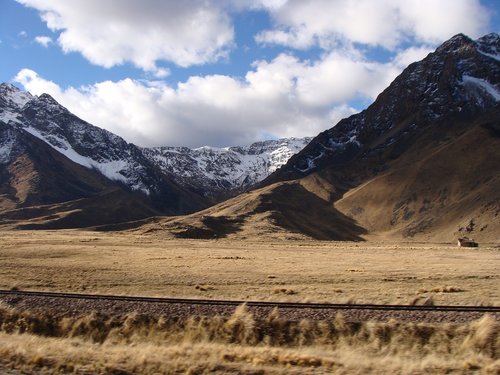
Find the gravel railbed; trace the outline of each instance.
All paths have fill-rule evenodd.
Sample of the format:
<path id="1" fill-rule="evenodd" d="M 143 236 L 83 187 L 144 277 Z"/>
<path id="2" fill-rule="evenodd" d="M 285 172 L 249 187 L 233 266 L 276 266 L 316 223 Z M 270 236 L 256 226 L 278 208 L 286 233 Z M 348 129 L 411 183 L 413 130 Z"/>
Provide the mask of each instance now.
<path id="1" fill-rule="evenodd" d="M 122 315 L 134 312 L 154 316 L 166 316 L 182 318 L 190 316 L 213 316 L 217 315 L 227 317 L 234 313 L 235 306 L 208 305 L 177 303 L 143 302 L 109 300 L 103 299 L 89 299 L 37 296 L 23 296 L 9 295 L 0 297 L 0 301 L 18 310 L 47 311 L 52 312 L 56 315 L 79 316 L 93 312 L 111 315 Z M 304 319 L 320 320 L 334 319 L 337 313 L 341 313 L 347 322 L 378 321 L 387 321 L 392 318 L 402 322 L 455 323 L 464 323 L 481 318 L 486 313 L 482 312 L 416 311 L 402 311 L 339 309 L 286 308 L 282 307 L 278 309 L 280 317 L 288 320 L 297 321 Z M 260 307 L 248 306 L 256 319 L 265 318 L 272 312 L 273 307 Z M 500 313 L 488 313 L 498 321 L 500 321 Z"/>

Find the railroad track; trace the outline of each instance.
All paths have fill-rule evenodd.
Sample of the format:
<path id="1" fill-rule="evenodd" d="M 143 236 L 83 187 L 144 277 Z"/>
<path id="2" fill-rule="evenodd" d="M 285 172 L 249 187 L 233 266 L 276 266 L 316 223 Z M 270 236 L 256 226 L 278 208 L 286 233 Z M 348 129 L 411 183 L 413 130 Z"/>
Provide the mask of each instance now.
<path id="1" fill-rule="evenodd" d="M 38 297 L 71 299 L 84 300 L 95 300 L 114 301 L 169 304 L 194 305 L 225 306 L 238 306 L 245 303 L 248 307 L 257 307 L 291 309 L 305 309 L 348 310 L 396 311 L 424 311 L 459 312 L 500 313 L 500 307 L 490 306 L 450 306 L 428 305 L 395 305 L 373 304 L 348 304 L 314 303 L 278 302 L 258 301 L 195 299 L 130 296 L 105 295 L 72 293 L 31 291 L 9 290 L 0 290 L 0 296 L 15 296 Z"/>

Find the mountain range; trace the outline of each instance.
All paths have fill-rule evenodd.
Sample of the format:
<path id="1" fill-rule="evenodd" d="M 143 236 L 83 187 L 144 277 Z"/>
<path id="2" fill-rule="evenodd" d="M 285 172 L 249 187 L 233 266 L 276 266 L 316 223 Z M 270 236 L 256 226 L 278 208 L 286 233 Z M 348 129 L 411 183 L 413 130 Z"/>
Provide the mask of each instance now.
<path id="1" fill-rule="evenodd" d="M 180 218 L 164 218 L 145 225 L 146 230 L 183 237 L 260 237 L 299 238 L 306 237 L 327 240 L 395 239 L 449 241 L 461 236 L 473 236 L 484 241 L 499 241 L 500 226 L 500 36 L 491 33 L 475 41 L 460 33 L 447 41 L 421 61 L 411 64 L 385 89 L 367 109 L 344 120 L 315 137 L 302 151 L 291 157 L 285 165 L 262 182 L 259 188 L 199 212 Z"/>
<path id="2" fill-rule="evenodd" d="M 168 236 L 198 238 L 312 238 L 328 240 L 401 239 L 448 241 L 464 234 L 496 242 L 500 226 L 500 37 L 493 32 L 475 41 L 460 33 L 447 41 L 421 61 L 411 64 L 386 88 L 366 110 L 345 119 L 312 139 L 290 139 L 260 142 L 244 147 L 190 149 L 183 147 L 140 148 L 107 131 L 91 125 L 73 115 L 48 95 L 32 96 L 8 84 L 0 85 L 0 225 L 21 228 L 47 228 L 90 227 L 102 229 L 133 229 Z"/>
<path id="3" fill-rule="evenodd" d="M 21 227 L 85 227 L 139 219 L 156 215 L 176 215 L 194 212 L 245 190 L 263 179 L 286 162 L 290 156 L 305 146 L 311 138 L 294 138 L 258 142 L 248 146 L 223 148 L 203 147 L 195 149 L 184 147 L 167 147 L 147 148 L 139 147 L 110 132 L 92 125 L 74 115 L 48 95 L 33 96 L 10 84 L 0 84 L 0 203 L 0 217 L 4 223 L 15 224 L 22 221 Z"/>

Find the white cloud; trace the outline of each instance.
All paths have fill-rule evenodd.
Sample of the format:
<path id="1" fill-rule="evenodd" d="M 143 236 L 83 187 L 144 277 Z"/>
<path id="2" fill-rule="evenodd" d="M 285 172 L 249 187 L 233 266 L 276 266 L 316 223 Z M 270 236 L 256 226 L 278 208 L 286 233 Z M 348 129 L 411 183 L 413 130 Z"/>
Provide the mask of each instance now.
<path id="1" fill-rule="evenodd" d="M 34 94 L 48 93 L 78 116 L 98 126 L 103 127 L 139 145 L 227 146 L 250 143 L 270 135 L 277 137 L 315 135 L 357 111 L 350 104 L 354 98 L 366 102 L 372 100 L 411 62 L 422 59 L 436 44 L 461 31 L 475 38 L 488 26 L 489 12 L 476 0 L 190 0 L 179 1 L 91 0 L 54 1 L 50 0 L 17 0 L 23 4 L 37 9 L 51 30 L 60 33 L 57 42 L 65 52 L 77 51 L 94 64 L 109 67 L 130 62 L 147 72 L 148 80 L 124 79 L 116 82 L 106 81 L 86 86 L 64 88 L 28 69 L 21 70 L 15 79 Z M 243 77 L 220 75 L 192 76 L 174 85 L 154 80 L 167 77 L 171 72 L 162 62 L 171 62 L 183 67 L 224 59 L 234 44 L 234 31 L 230 16 L 249 9 L 263 9 L 270 14 L 274 27 L 255 36 L 257 42 L 276 44 L 301 49 L 321 47 L 321 56 L 314 49 L 306 61 L 284 52 L 270 60 L 255 61 Z M 377 50 L 370 47 L 382 47 L 391 51 L 391 60 L 385 62 L 370 60 L 366 56 Z M 49 37 L 39 36 L 34 39 L 45 47 L 52 41 Z"/>
<path id="2" fill-rule="evenodd" d="M 105 1 L 87 0 L 55 1 L 49 0 L 17 0 L 23 4 L 37 9 L 51 31 L 60 31 L 58 42 L 65 52 L 79 52 L 93 64 L 108 67 L 130 62 L 144 70 L 160 76 L 165 76 L 167 71 L 157 67 L 157 61 L 169 61 L 183 67 L 214 61 L 227 56 L 228 50 L 232 47 L 234 30 L 228 15 L 217 6 L 217 2 L 209 2 L 200 0 L 167 1 L 145 0 L 109 0 Z"/>
<path id="3" fill-rule="evenodd" d="M 35 42 L 43 46 L 44 47 L 49 47 L 47 46 L 53 42 L 51 37 L 47 36 L 36 36 L 34 40 L 35 40 Z"/>
<path id="4" fill-rule="evenodd" d="M 107 81 L 87 86 L 63 89 L 56 84 L 39 76 L 36 72 L 24 68 L 14 79 L 34 94 L 48 93 L 78 116 L 98 126 L 103 127 L 139 145 L 227 146 L 247 144 L 267 137 L 313 136 L 334 125 L 342 118 L 357 111 L 347 103 L 354 98 L 372 100 L 402 71 L 401 63 L 421 55 L 426 51 L 410 49 L 402 51 L 391 61 L 385 64 L 369 62 L 355 51 L 333 52 L 314 62 L 301 60 L 288 54 L 281 54 L 271 61 L 258 61 L 253 64 L 253 68 L 241 79 L 224 75 L 193 76 L 175 86 L 170 86 L 161 81 L 143 81 L 127 79 L 116 82 Z"/>
<path id="5" fill-rule="evenodd" d="M 23 30 L 19 32 L 18 35 L 22 37 L 27 37 L 27 35 L 28 35 L 26 31 Z"/>
<path id="6" fill-rule="evenodd" d="M 439 43 L 460 32 L 475 38 L 487 31 L 490 16 L 488 10 L 480 4 L 479 0 L 341 0 L 290 0 L 279 5 L 274 4 L 270 6 L 264 3 L 259 4 L 268 10 L 275 23 L 275 28 L 261 32 L 256 37 L 257 42 L 283 45 L 295 48 L 304 49 L 315 46 L 330 50 L 339 44 L 359 43 L 372 46 L 380 46 L 393 50 L 405 40 L 414 40 L 420 43 L 429 44 Z"/>
<path id="7" fill-rule="evenodd" d="M 394 65 L 399 68 L 403 69 L 412 63 L 423 59 L 430 53 L 434 51 L 434 48 L 427 46 L 413 46 L 401 51 L 395 56 L 394 61 Z"/>

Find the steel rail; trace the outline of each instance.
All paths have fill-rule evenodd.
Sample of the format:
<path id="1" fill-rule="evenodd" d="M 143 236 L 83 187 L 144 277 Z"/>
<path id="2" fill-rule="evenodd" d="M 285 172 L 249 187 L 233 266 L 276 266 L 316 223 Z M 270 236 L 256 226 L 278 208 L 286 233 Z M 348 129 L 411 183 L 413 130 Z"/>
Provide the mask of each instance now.
<path id="1" fill-rule="evenodd" d="M 73 293 L 38 291 L 10 290 L 0 290 L 0 296 L 20 296 L 73 299 L 88 300 L 100 300 L 168 304 L 202 305 L 221 306 L 237 306 L 245 303 L 249 307 L 274 307 L 286 309 L 317 309 L 340 310 L 364 310 L 407 311 L 433 311 L 456 312 L 473 312 L 500 313 L 500 307 L 493 306 L 435 305 L 399 305 L 377 304 L 350 304 L 316 303 L 282 302 L 258 301 L 230 300 L 199 299 L 171 298 L 134 296 L 110 295 Z"/>

